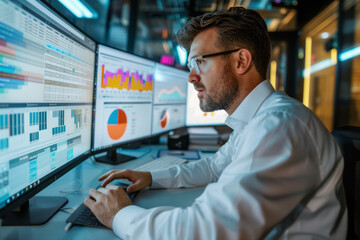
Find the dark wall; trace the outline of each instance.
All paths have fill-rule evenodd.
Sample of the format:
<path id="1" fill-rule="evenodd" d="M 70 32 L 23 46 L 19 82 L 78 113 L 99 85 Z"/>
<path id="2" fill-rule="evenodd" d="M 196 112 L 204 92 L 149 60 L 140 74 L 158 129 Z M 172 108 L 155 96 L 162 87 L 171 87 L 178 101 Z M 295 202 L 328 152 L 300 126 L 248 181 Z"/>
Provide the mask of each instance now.
<path id="1" fill-rule="evenodd" d="M 333 2 L 335 0 L 299 0 L 298 8 L 298 29 L 300 29 L 308 22 Z"/>

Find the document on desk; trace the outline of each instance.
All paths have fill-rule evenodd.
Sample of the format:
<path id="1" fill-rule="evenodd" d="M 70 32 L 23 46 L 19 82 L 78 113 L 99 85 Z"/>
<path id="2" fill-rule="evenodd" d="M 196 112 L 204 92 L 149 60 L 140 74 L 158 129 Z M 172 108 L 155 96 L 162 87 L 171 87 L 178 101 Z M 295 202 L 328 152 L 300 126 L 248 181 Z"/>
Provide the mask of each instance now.
<path id="1" fill-rule="evenodd" d="M 159 150 L 158 155 L 158 157 L 167 156 L 165 155 L 173 156 L 189 160 L 196 160 L 200 159 L 200 156 L 198 151 L 192 150 L 168 150 L 164 149 L 166 150 Z"/>

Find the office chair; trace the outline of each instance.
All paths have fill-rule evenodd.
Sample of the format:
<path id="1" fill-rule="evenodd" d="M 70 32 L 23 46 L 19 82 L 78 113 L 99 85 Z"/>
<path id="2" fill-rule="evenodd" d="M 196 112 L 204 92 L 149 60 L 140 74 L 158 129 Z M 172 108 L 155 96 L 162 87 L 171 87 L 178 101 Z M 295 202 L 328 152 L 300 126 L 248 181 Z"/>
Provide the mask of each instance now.
<path id="1" fill-rule="evenodd" d="M 345 192 L 348 211 L 348 223 L 347 240 L 360 240 L 360 186 L 359 182 L 360 178 L 360 170 L 359 166 L 360 160 L 360 127 L 346 126 L 333 130 L 332 133 L 342 152 L 344 159 L 344 164 L 343 181 Z"/>

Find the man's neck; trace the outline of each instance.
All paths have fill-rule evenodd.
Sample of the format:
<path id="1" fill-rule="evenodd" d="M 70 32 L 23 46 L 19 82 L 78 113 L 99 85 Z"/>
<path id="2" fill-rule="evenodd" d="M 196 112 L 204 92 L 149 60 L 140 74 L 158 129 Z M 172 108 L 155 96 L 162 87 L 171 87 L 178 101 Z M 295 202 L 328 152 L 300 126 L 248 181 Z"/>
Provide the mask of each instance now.
<path id="1" fill-rule="evenodd" d="M 262 78 L 254 78 L 249 81 L 244 81 L 246 84 L 242 86 L 239 87 L 240 90 L 238 95 L 237 96 L 234 100 L 229 109 L 224 110 L 230 115 L 234 112 L 243 101 L 251 92 L 251 91 L 259 85 L 263 80 L 260 79 Z"/>

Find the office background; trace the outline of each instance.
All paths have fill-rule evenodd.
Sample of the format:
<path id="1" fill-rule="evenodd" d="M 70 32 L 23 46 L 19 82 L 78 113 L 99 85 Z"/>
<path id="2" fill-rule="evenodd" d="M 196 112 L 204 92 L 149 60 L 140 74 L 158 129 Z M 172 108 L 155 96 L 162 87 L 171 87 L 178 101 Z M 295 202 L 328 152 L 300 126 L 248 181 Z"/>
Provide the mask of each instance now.
<path id="1" fill-rule="evenodd" d="M 359 72 L 355 66 L 359 65 L 360 44 L 360 0 L 319 0 L 315 1 L 305 0 L 215 0 L 206 1 L 200 0 L 77 0 L 89 9 L 86 15 L 80 12 L 73 13 L 65 7 L 67 0 L 47 0 L 51 5 L 96 41 L 114 47 L 151 59 L 185 69 L 186 57 L 174 41 L 174 35 L 183 24 L 187 18 L 211 11 L 224 10 L 232 6 L 240 5 L 259 11 L 266 21 L 273 44 L 271 63 L 268 72 L 268 77 L 277 90 L 283 90 L 289 95 L 301 101 L 316 113 L 329 130 L 346 125 L 360 125 L 360 83 Z"/>

